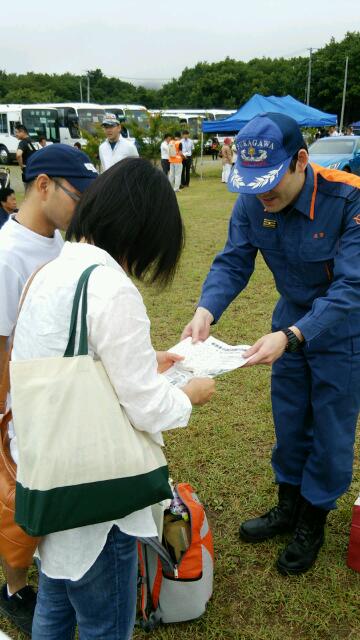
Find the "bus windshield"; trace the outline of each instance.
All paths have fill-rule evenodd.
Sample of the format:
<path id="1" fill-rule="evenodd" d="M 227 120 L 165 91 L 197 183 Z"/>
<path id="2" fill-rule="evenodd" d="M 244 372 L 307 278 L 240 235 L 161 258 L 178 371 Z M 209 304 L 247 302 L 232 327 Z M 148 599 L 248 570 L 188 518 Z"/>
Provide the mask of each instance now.
<path id="1" fill-rule="evenodd" d="M 135 120 L 142 127 L 146 129 L 149 128 L 149 119 L 148 114 L 146 110 L 134 109 L 130 109 L 124 108 L 125 114 L 125 119 L 130 122 L 131 120 Z"/>
<path id="2" fill-rule="evenodd" d="M 232 114 L 228 113 L 224 113 L 226 114 L 216 114 L 214 117 L 215 120 L 222 120 L 230 116 Z"/>
<path id="3" fill-rule="evenodd" d="M 28 131 L 29 135 L 32 139 L 37 140 L 40 135 L 44 135 L 48 141 L 55 142 L 60 142 L 59 127 L 58 115 L 56 109 L 26 108 L 22 108 L 22 122 Z"/>
<path id="4" fill-rule="evenodd" d="M 100 109 L 91 109 L 79 108 L 78 111 L 79 124 L 80 128 L 86 130 L 90 133 L 94 133 L 96 130 L 96 125 L 101 124 L 103 120 L 105 115 L 105 111 Z"/>

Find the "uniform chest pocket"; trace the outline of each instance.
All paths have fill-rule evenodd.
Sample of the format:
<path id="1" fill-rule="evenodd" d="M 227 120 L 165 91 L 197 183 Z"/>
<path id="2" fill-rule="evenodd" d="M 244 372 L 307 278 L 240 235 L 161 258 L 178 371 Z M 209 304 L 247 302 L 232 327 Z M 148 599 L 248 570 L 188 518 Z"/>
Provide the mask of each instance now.
<path id="1" fill-rule="evenodd" d="M 277 228 L 261 228 L 250 229 L 249 234 L 249 238 L 252 245 L 260 249 L 277 251 L 281 251 L 281 246 L 279 238 Z"/>
<path id="2" fill-rule="evenodd" d="M 298 268 L 303 282 L 308 285 L 327 287 L 333 279 L 334 259 L 338 249 L 338 240 L 337 236 L 328 236 L 325 238 L 319 239 L 307 240 L 301 243 L 299 249 L 299 259 Z"/>
<path id="3" fill-rule="evenodd" d="M 326 236 L 326 238 L 306 240 L 301 243 L 299 249 L 299 255 L 301 260 L 309 262 L 321 262 L 331 260 L 335 257 L 338 249 L 338 236 Z"/>

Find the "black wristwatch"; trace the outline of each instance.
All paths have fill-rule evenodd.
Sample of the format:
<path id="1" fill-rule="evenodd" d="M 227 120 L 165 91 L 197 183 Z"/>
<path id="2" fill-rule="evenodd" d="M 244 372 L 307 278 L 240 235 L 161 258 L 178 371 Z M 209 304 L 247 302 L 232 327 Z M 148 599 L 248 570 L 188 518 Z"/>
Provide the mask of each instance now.
<path id="1" fill-rule="evenodd" d="M 287 336 L 288 342 L 285 351 L 291 353 L 299 351 L 301 347 L 301 342 L 300 340 L 292 330 L 288 328 L 281 329 L 281 331 Z"/>

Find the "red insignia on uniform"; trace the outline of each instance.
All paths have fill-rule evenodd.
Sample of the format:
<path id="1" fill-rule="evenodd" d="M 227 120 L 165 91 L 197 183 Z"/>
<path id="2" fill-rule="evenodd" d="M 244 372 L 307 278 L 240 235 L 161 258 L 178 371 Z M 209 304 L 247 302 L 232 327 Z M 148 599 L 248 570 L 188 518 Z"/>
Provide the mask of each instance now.
<path id="1" fill-rule="evenodd" d="M 360 214 L 358 214 L 353 218 L 356 223 L 360 225 Z"/>

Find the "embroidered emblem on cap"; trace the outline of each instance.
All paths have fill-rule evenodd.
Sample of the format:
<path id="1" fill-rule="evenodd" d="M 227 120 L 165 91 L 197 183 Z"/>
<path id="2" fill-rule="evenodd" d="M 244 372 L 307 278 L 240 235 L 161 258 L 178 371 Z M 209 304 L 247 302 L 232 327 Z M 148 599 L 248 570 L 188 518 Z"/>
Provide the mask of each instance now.
<path id="1" fill-rule="evenodd" d="M 253 188 L 251 189 L 260 188 L 269 185 L 276 179 L 283 166 L 283 164 L 282 163 L 278 169 L 276 169 L 272 170 L 262 176 L 256 177 L 254 181 L 247 184 L 246 186 Z"/>
<path id="2" fill-rule="evenodd" d="M 245 183 L 242 176 L 241 176 L 236 168 L 235 168 L 232 175 L 230 180 L 234 187 L 237 188 L 241 186 L 245 186 Z"/>
<path id="3" fill-rule="evenodd" d="M 248 151 L 248 155 L 244 149 L 241 150 L 241 156 L 242 160 L 248 162 L 252 163 L 256 163 L 263 162 L 267 157 L 267 151 L 263 149 L 258 151 L 256 151 L 254 147 L 250 147 Z"/>

